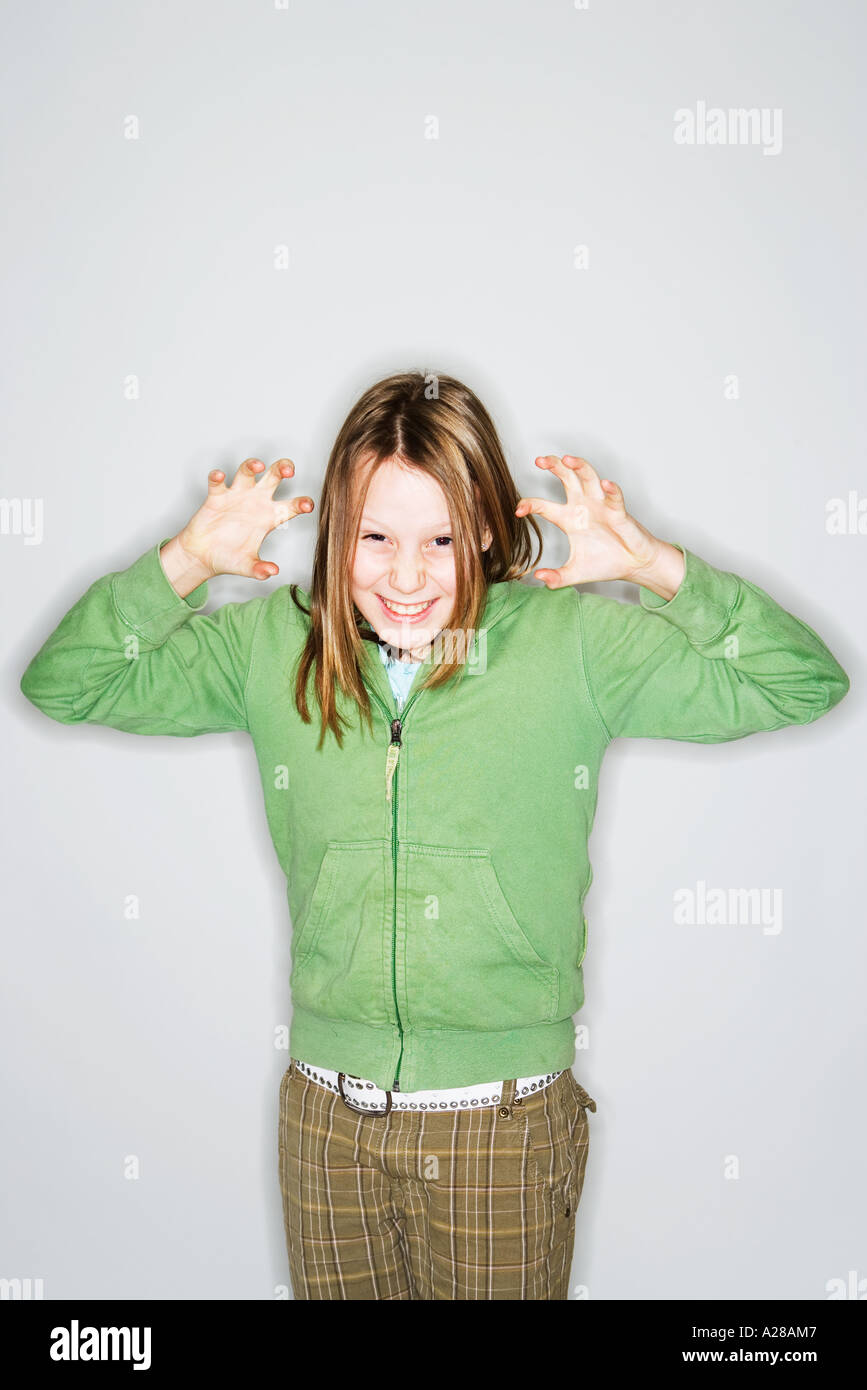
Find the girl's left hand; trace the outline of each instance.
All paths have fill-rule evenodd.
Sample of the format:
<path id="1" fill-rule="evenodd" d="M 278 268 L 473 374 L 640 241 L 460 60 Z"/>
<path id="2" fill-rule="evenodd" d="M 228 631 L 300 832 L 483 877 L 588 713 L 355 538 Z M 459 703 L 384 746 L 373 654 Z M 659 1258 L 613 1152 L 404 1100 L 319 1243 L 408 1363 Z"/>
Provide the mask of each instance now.
<path id="1" fill-rule="evenodd" d="M 539 514 L 562 529 L 570 540 L 570 553 L 566 564 L 557 569 L 537 569 L 533 574 L 550 589 L 581 583 L 614 580 L 637 581 L 650 572 L 664 545 L 626 511 L 623 495 L 618 485 L 610 480 L 601 480 L 587 460 L 571 456 L 540 456 L 535 459 L 536 465 L 554 472 L 564 484 L 567 501 L 560 503 L 533 497 L 520 499 L 515 515 Z"/>

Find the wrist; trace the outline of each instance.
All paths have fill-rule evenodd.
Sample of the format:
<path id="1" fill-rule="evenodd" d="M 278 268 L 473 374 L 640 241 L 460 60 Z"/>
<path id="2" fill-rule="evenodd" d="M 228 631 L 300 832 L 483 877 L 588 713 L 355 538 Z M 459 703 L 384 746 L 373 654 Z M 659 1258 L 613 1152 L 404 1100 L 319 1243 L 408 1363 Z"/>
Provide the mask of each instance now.
<path id="1" fill-rule="evenodd" d="M 201 561 L 189 555 L 184 549 L 177 535 L 160 548 L 159 559 L 167 578 L 179 597 L 185 598 L 212 576 Z"/>
<path id="2" fill-rule="evenodd" d="M 673 598 L 681 585 L 685 571 L 685 558 L 682 551 L 668 542 L 657 541 L 653 557 L 648 564 L 633 572 L 630 577 L 633 582 L 650 590 L 666 601 Z"/>

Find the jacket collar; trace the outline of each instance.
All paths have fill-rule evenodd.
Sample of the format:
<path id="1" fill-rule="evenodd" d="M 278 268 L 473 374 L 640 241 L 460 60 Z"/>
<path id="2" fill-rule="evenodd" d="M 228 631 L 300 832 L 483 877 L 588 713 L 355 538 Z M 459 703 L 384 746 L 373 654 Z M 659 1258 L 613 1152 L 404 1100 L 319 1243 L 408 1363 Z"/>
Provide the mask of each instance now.
<path id="1" fill-rule="evenodd" d="M 479 627 L 488 632 L 508 614 L 523 603 L 532 587 L 519 580 L 494 582 L 488 586 L 487 597 Z M 371 637 L 362 642 L 361 665 L 362 677 L 368 689 L 380 695 L 387 707 L 393 710 L 396 706 L 388 677 L 377 648 L 377 641 Z M 310 593 L 299 585 L 295 585 L 298 595 L 306 609 L 310 609 Z M 288 595 L 288 584 L 285 589 Z"/>
<path id="2" fill-rule="evenodd" d="M 487 598 L 479 628 L 488 632 L 509 612 L 522 601 L 529 587 L 518 581 L 499 581 L 488 586 Z M 368 689 L 378 694 L 390 709 L 395 705 L 392 689 L 379 652 L 377 640 L 371 637 L 363 641 L 361 663 L 362 677 Z"/>

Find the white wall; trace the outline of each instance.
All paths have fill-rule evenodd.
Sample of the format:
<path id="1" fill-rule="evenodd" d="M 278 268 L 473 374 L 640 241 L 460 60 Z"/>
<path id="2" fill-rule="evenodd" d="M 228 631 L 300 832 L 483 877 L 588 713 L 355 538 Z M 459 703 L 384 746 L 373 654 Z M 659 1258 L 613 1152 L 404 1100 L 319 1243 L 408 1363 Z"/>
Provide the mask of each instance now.
<path id="1" fill-rule="evenodd" d="M 630 510 L 654 532 L 756 582 L 818 631 L 853 679 L 848 698 L 822 722 L 716 746 L 621 740 L 607 754 L 593 839 L 585 1009 L 591 1044 L 575 1071 L 597 1102 L 572 1278 L 595 1298 L 827 1298 L 827 1281 L 864 1267 L 864 708 L 861 698 L 866 535 L 827 533 L 829 499 L 863 494 L 864 171 L 861 156 L 863 9 L 854 0 L 705 3 L 497 3 L 262 5 L 194 0 L 163 7 L 34 3 L 5 11 L 7 73 L 0 91 L 10 157 L 4 263 L 6 337 L 2 495 L 43 504 L 40 543 L 2 534 L 5 833 L 0 1276 L 43 1278 L 45 1297 L 271 1299 L 288 1281 L 276 1163 L 276 1091 L 287 1060 L 272 1038 L 288 1014 L 289 920 L 247 737 L 151 738 L 52 723 L 27 704 L 17 685 L 28 659 L 86 586 L 181 527 L 204 493 L 208 469 L 292 456 L 299 490 L 317 497 L 328 451 L 348 407 L 371 381 L 407 366 L 454 373 L 476 389 L 495 416 L 521 491 L 560 499 L 559 483 L 533 467 L 537 453 L 580 453 L 622 484 Z M 697 882 L 781 889 L 784 928 L 673 926 L 672 894 Z M 674 112 L 697 105 L 782 111 L 782 146 L 676 144 Z M 211 607 L 309 576 L 316 513 L 265 543 L 282 574 L 266 587 L 230 577 L 213 582 Z M 546 526 L 546 564 L 566 558 L 561 534 Z M 123 920 L 129 893 L 141 896 L 141 920 Z M 140 1180 L 123 1177 L 128 1154 L 141 1160 Z M 594 586 L 633 602 L 635 589 Z"/>

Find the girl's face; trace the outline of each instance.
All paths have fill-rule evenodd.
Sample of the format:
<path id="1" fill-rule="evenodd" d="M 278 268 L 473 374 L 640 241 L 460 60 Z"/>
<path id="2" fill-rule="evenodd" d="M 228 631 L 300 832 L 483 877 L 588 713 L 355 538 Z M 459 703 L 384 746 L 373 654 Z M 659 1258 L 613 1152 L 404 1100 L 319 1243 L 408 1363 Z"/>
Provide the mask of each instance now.
<path id="1" fill-rule="evenodd" d="M 352 572 L 352 598 L 357 607 L 383 641 L 419 662 L 438 633 L 449 625 L 453 610 L 456 588 L 455 550 L 447 498 L 437 481 L 419 469 L 409 469 L 388 459 L 374 471 L 365 499 Z"/>

